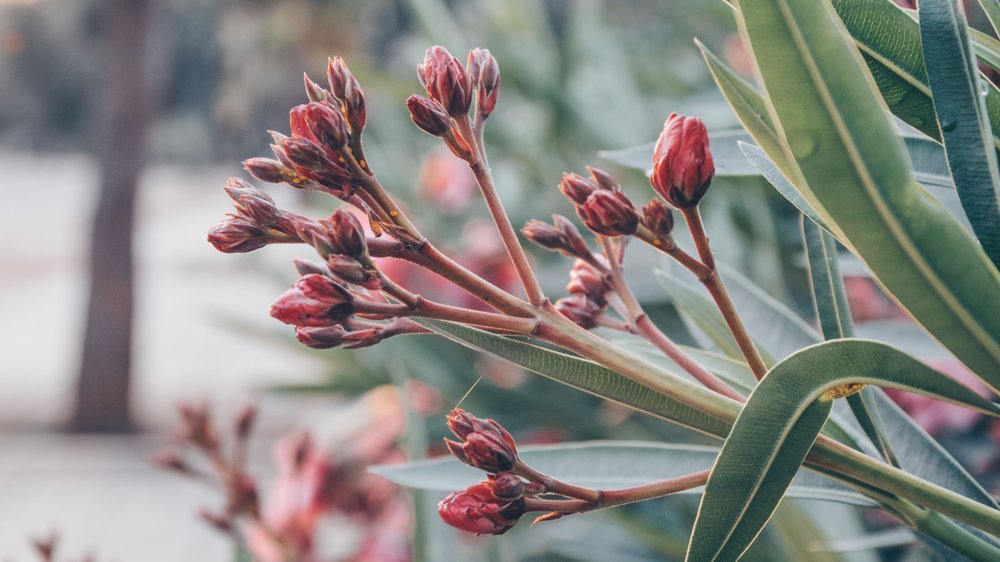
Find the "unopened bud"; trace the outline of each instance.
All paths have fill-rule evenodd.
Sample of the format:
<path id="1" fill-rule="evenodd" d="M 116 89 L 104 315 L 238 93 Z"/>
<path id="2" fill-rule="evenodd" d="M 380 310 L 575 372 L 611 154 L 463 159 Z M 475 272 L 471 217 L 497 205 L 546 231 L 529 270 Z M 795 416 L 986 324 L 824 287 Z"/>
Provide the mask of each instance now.
<path id="1" fill-rule="evenodd" d="M 287 324 L 318 327 L 329 326 L 350 316 L 354 309 L 354 299 L 350 292 L 327 277 L 316 274 L 310 274 L 302 277 L 273 303 L 270 312 L 271 316 Z"/>
<path id="2" fill-rule="evenodd" d="M 618 191 L 601 190 L 593 191 L 582 206 L 578 206 L 578 211 L 586 226 L 595 233 L 607 236 L 618 236 L 635 234 L 639 224 L 639 215 L 630 200 L 622 193 Z"/>
<path id="3" fill-rule="evenodd" d="M 157 467 L 184 475 L 188 475 L 193 474 L 193 470 L 179 454 L 173 451 L 159 451 L 152 457 L 150 462 Z"/>
<path id="4" fill-rule="evenodd" d="M 500 75 L 499 68 L 496 60 L 487 49 L 477 48 L 470 52 L 467 64 L 468 72 L 477 92 L 477 110 L 481 118 L 485 119 L 492 113 L 496 105 L 499 91 Z"/>
<path id="5" fill-rule="evenodd" d="M 570 257 L 576 256 L 581 257 L 590 255 L 590 251 L 585 241 L 579 231 L 572 222 L 560 215 L 553 214 L 553 225 L 537 220 L 529 220 L 522 229 L 522 233 L 531 241 L 547 249 L 559 252 Z"/>
<path id="6" fill-rule="evenodd" d="M 358 349 L 372 346 L 392 335 L 387 333 L 383 328 L 370 328 L 369 329 L 359 330 L 348 332 L 344 337 L 344 349 Z"/>
<path id="7" fill-rule="evenodd" d="M 508 501 L 496 497 L 488 483 L 481 483 L 449 495 L 438 504 L 438 511 L 441 518 L 450 525 L 464 531 L 477 534 L 488 534 L 499 535 L 504 533 L 514 526 L 526 510 L 524 499 Z"/>
<path id="8" fill-rule="evenodd" d="M 280 147 L 300 172 L 309 171 L 321 171 L 330 162 L 323 147 L 316 143 L 304 137 L 293 137 L 282 140 Z"/>
<path id="9" fill-rule="evenodd" d="M 343 116 L 341 112 L 328 103 L 318 103 L 314 102 L 307 105 L 306 115 L 309 128 L 315 138 L 319 140 L 320 144 L 328 150 L 335 151 L 346 145 L 349 138 L 349 132 Z"/>
<path id="10" fill-rule="evenodd" d="M 447 417 L 448 424 L 454 434 L 463 440 L 461 443 L 445 439 L 446 444 L 456 457 L 463 462 L 491 473 L 497 473 L 511 470 L 517 462 L 517 448 L 513 437 L 499 424 L 493 420 L 478 418 L 460 409 L 455 409 Z"/>
<path id="11" fill-rule="evenodd" d="M 327 269 L 323 265 L 296 257 L 293 262 L 296 270 L 299 274 L 301 276 L 312 274 L 326 275 L 328 273 Z"/>
<path id="12" fill-rule="evenodd" d="M 501 473 L 493 477 L 489 480 L 494 496 L 502 500 L 512 501 L 521 498 L 525 492 L 525 487 L 524 482 L 521 478 L 510 473 Z"/>
<path id="13" fill-rule="evenodd" d="M 231 533 L 233 529 L 231 518 L 225 515 L 212 512 L 202 507 L 198 512 L 198 518 L 220 532 L 227 534 Z"/>
<path id="14" fill-rule="evenodd" d="M 378 290 L 383 287 L 383 283 L 382 279 L 374 269 L 367 267 L 361 263 L 356 258 L 335 254 L 331 254 L 326 261 L 330 272 L 339 279 L 345 282 L 363 287 L 370 290 Z"/>
<path id="15" fill-rule="evenodd" d="M 456 117 L 467 114 L 472 100 L 472 90 L 470 78 L 466 70 L 457 59 L 442 46 L 434 46 L 427 50 L 423 64 L 418 65 L 418 77 L 426 89 L 429 96 L 441 103 L 449 115 Z"/>
<path id="16" fill-rule="evenodd" d="M 587 169 L 591 178 L 597 185 L 603 189 L 614 191 L 620 191 L 620 184 L 617 179 L 607 172 L 601 169 L 587 165 Z"/>
<path id="17" fill-rule="evenodd" d="M 413 95 L 406 100 L 406 104 L 409 110 L 412 121 L 423 131 L 433 136 L 441 137 L 452 128 L 452 121 L 444 107 L 438 102 L 429 98 Z"/>
<path id="18" fill-rule="evenodd" d="M 343 104 L 345 114 L 353 135 L 359 135 L 366 123 L 366 104 L 364 94 L 359 82 L 353 75 L 341 57 L 335 57 L 328 60 L 327 76 L 333 93 Z"/>
<path id="19" fill-rule="evenodd" d="M 345 332 L 344 328 L 340 325 L 334 325 L 323 327 L 312 327 L 300 326 L 296 328 L 296 337 L 299 342 L 311 348 L 318 349 L 328 349 L 336 347 L 342 343 Z"/>
<path id="20" fill-rule="evenodd" d="M 353 214 L 345 209 L 337 209 L 329 219 L 330 227 L 330 237 L 336 252 L 354 258 L 365 256 L 367 252 L 366 236 L 361 224 Z"/>
<path id="21" fill-rule="evenodd" d="M 653 158 L 653 170 L 650 180 L 654 190 L 670 204 L 680 209 L 696 207 L 709 188 L 714 175 L 714 164 L 709 148 L 709 142 L 707 130 L 700 119 L 675 114 L 671 114 L 666 121 L 662 132 L 655 146 Z"/>
<path id="22" fill-rule="evenodd" d="M 603 312 L 603 307 L 588 298 L 583 294 L 574 294 L 558 300 L 554 305 L 558 312 L 582 328 L 586 329 L 590 329 L 596 326 L 597 319 Z"/>
<path id="23" fill-rule="evenodd" d="M 232 217 L 213 227 L 208 233 L 207 239 L 216 249 L 224 253 L 246 253 L 261 248 L 268 243 L 267 230 L 257 223 L 242 217 Z"/>
<path id="24" fill-rule="evenodd" d="M 282 163 L 276 160 L 265 158 L 251 158 L 243 161 L 243 166 L 251 175 L 260 180 L 270 183 L 280 183 L 284 181 L 287 174 Z"/>
<path id="25" fill-rule="evenodd" d="M 247 404 L 239 411 L 235 419 L 235 434 L 237 439 L 242 440 L 246 440 L 249 436 L 257 416 L 257 407 L 253 404 Z"/>
<path id="26" fill-rule="evenodd" d="M 327 92 L 318 84 L 310 79 L 307 73 L 303 73 L 304 84 L 308 99 L 312 102 L 321 102 L 327 100 Z"/>
<path id="27" fill-rule="evenodd" d="M 590 300 L 599 305 L 603 305 L 606 301 L 606 295 L 611 289 L 606 275 L 589 262 L 577 258 L 570 273 L 570 280 L 567 286 L 567 291 L 571 294 L 583 294 Z"/>
<path id="28" fill-rule="evenodd" d="M 241 178 L 235 177 L 229 177 L 224 187 L 227 194 L 234 202 L 239 202 L 240 198 L 245 195 L 250 195 L 263 200 L 274 205 L 274 200 L 267 193 L 246 181 Z"/>
<path id="29" fill-rule="evenodd" d="M 672 212 L 662 200 L 658 199 L 653 199 L 642 208 L 642 224 L 646 226 L 657 238 L 665 239 L 670 237 L 674 226 L 674 218 Z"/>
<path id="30" fill-rule="evenodd" d="M 566 173 L 563 176 L 559 186 L 562 193 L 576 205 L 580 205 L 584 204 L 590 194 L 594 192 L 597 188 L 596 184 L 589 180 L 575 173 Z"/>

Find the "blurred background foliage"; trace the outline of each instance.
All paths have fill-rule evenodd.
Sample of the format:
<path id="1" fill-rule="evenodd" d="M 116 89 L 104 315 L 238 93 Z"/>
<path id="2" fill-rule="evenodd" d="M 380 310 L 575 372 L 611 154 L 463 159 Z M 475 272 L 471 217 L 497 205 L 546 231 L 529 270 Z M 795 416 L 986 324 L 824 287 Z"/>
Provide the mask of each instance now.
<path id="1" fill-rule="evenodd" d="M 174 0 L 154 2 L 148 72 L 153 92 L 149 161 L 187 165 L 223 165 L 234 169 L 241 159 L 268 153 L 267 129 L 287 130 L 287 109 L 304 100 L 301 72 L 322 80 L 328 56 L 342 55 L 364 87 L 368 101 L 367 153 L 381 181 L 410 206 L 421 227 L 447 248 L 486 263 L 492 250 L 489 231 L 470 227 L 470 219 L 487 215 L 463 169 L 452 167 L 436 141 L 412 126 L 402 100 L 419 90 L 415 68 L 429 45 L 442 43 L 459 56 L 474 45 L 490 48 L 503 73 L 500 103 L 487 128 L 487 141 L 502 197 L 516 225 L 555 212 L 573 214 L 556 187 L 561 174 L 593 163 L 617 172 L 635 202 L 652 196 L 643 174 L 600 161 L 598 151 L 639 145 L 654 139 L 671 111 L 698 115 L 715 131 L 739 126 L 717 91 L 691 39 L 696 37 L 726 55 L 731 66 L 747 71 L 726 3 L 705 1 L 439 0 Z M 432 337 L 396 338 L 372 350 L 315 352 L 298 346 L 287 328 L 262 317 L 260 324 L 233 328 L 325 358 L 327 378 L 316 385 L 276 388 L 282 393 L 319 392 L 354 396 L 387 382 L 410 390 L 411 414 L 407 447 L 412 456 L 442 453 L 439 438 L 447 432 L 443 415 L 471 389 L 462 406 L 481 416 L 498 418 L 525 443 L 611 438 L 698 441 L 698 437 L 663 422 L 633 415 L 618 407 Z M 102 131 L 101 44 L 107 22 L 106 3 L 96 0 L 0 1 L 0 149 L 72 152 L 91 151 Z M 706 202 L 706 216 L 719 257 L 808 319 L 812 313 L 802 268 L 798 214 L 758 178 L 719 178 Z M 696 503 L 692 498 L 674 498 L 531 529 L 517 528 L 518 541 L 483 541 L 467 547 L 495 560 L 633 560 L 682 558 Z M 767 536 L 752 548 L 750 560 L 825 559 L 810 545 L 864 534 L 858 509 L 787 501 Z M 628 268 L 637 292 L 669 334 L 684 342 L 693 339 L 650 272 L 658 264 L 655 255 L 634 247 Z M 434 560 L 467 559 L 464 548 L 447 550 L 459 540 L 434 519 L 419 527 L 425 554 Z M 536 252 L 548 294 L 561 297 L 570 263 Z M 292 279 L 290 265 L 273 272 L 276 294 Z M 871 550 L 848 555 L 829 555 L 829 559 L 874 560 Z M 317 214 L 330 212 L 330 200 L 316 198 Z M 896 558 L 929 554 L 890 550 Z M 418 497 L 418 505 L 431 509 L 435 500 Z"/>

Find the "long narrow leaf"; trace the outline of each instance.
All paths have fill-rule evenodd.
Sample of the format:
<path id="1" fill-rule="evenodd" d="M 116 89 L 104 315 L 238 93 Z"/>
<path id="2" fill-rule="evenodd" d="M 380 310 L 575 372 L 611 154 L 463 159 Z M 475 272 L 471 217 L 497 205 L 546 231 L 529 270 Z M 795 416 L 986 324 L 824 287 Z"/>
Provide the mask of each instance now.
<path id="1" fill-rule="evenodd" d="M 421 319 L 419 323 L 436 333 L 458 343 L 505 360 L 558 382 L 652 415 L 669 420 L 686 427 L 715 436 L 723 437 L 728 433 L 729 425 L 725 422 L 668 397 L 651 390 L 591 361 L 540 347 L 514 339 L 444 321 Z"/>
<path id="2" fill-rule="evenodd" d="M 983 247 L 995 264 L 1000 263 L 1000 207 L 998 203 L 1000 180 L 993 140 L 982 94 L 989 85 L 980 77 L 970 44 L 965 19 L 954 0 L 923 0 L 919 6 L 919 17 L 924 60 L 933 96 L 934 105 L 953 178 L 966 215 Z"/>
<path id="3" fill-rule="evenodd" d="M 987 15 L 995 31 L 1000 32 L 1000 0 L 980 0 L 980 3 Z"/>
<path id="4" fill-rule="evenodd" d="M 784 156 L 794 159 L 798 172 L 822 206 L 816 210 L 875 275 L 878 281 L 914 318 L 993 388 L 1000 388 L 1000 275 L 978 245 L 935 199 L 913 181 L 903 147 L 887 118 L 885 107 L 872 90 L 871 77 L 828 3 L 797 0 L 765 0 L 741 3 L 742 31 L 747 37 L 769 95 L 768 104 L 779 127 Z"/>
<path id="5" fill-rule="evenodd" d="M 519 447 L 519 455 L 524 462 L 545 474 L 573 484 L 606 490 L 618 489 L 648 484 L 711 468 L 719 452 L 719 448 L 685 444 L 669 444 L 633 441 L 593 441 L 564 444 Z M 399 485 L 424 490 L 445 492 L 460 489 L 483 479 L 483 472 L 459 462 L 450 456 L 399 464 L 374 466 L 368 470 Z M 803 472 L 793 481 L 788 493 L 790 497 L 830 501 L 852 505 L 869 507 L 876 504 L 841 484 L 813 472 Z M 700 494 L 702 490 L 698 488 L 681 492 L 687 494 Z"/>
<path id="6" fill-rule="evenodd" d="M 887 345 L 871 341 L 847 339 L 830 341 L 807 348 L 787 358 L 772 369 L 752 393 L 724 445 L 708 482 L 689 545 L 689 560 L 735 559 L 745 550 L 763 528 L 808 450 L 820 429 L 832 402 L 826 392 L 846 384 L 871 384 L 905 389 L 969 407 L 993 415 L 999 414 L 995 406 L 954 380 Z"/>

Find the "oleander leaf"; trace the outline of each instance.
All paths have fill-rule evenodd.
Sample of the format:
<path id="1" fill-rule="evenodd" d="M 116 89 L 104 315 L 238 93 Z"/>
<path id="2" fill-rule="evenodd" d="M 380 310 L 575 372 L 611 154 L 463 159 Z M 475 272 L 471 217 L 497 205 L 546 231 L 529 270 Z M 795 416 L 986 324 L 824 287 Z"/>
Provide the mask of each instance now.
<path id="1" fill-rule="evenodd" d="M 541 347 L 522 341 L 449 322 L 425 319 L 420 319 L 416 321 L 433 332 L 463 345 L 508 361 L 545 377 L 597 396 L 707 434 L 723 437 L 728 433 L 729 424 L 669 397 L 665 396 L 591 361 Z M 686 382 L 678 375 L 673 375 L 682 383 Z"/>
<path id="2" fill-rule="evenodd" d="M 741 4 L 742 29 L 754 55 L 769 98 L 765 98 L 783 148 L 778 155 L 794 166 L 790 179 L 797 188 L 807 183 L 812 193 L 805 197 L 839 239 L 869 267 L 879 283 L 928 331 L 995 390 L 1000 386 L 1000 275 L 979 246 L 935 198 L 913 180 L 903 145 L 888 119 L 882 100 L 874 92 L 871 77 L 841 23 L 826 2 L 805 2 L 801 0 L 767 0 Z M 785 171 L 765 143 L 755 136 L 762 148 Z"/>
<path id="3" fill-rule="evenodd" d="M 982 94 L 988 87 L 986 79 L 980 77 L 969 39 L 965 18 L 954 0 L 925 0 L 919 4 L 919 21 L 924 61 L 928 76 L 936 112 L 953 179 L 964 210 L 977 237 L 995 265 L 1000 263 L 1000 206 L 998 202 L 1000 179 L 993 139 Z"/>
<path id="4" fill-rule="evenodd" d="M 717 447 L 683 444 L 671 444 L 631 441 L 591 441 L 562 444 L 519 447 L 519 456 L 530 466 L 546 474 L 572 484 L 606 490 L 638 486 L 677 477 L 711 468 L 719 451 Z M 464 464 L 449 456 L 400 464 L 373 466 L 369 470 L 399 485 L 418 489 L 445 492 L 458 490 L 478 482 L 484 478 L 483 472 Z M 788 491 L 790 497 L 831 501 L 859 506 L 874 506 L 873 502 L 835 481 L 816 473 L 804 471 L 793 482 Z M 701 487 L 681 492 L 685 494 L 701 494 Z"/>
<path id="5" fill-rule="evenodd" d="M 992 415 L 1000 413 L 994 405 L 954 380 L 888 345 L 868 340 L 842 339 L 821 343 L 797 352 L 771 369 L 749 397 L 721 451 L 708 481 L 689 544 L 688 560 L 736 560 L 755 539 L 773 513 L 827 418 L 833 401 L 828 392 L 846 385 L 869 384 L 904 389 L 962 405 Z"/>

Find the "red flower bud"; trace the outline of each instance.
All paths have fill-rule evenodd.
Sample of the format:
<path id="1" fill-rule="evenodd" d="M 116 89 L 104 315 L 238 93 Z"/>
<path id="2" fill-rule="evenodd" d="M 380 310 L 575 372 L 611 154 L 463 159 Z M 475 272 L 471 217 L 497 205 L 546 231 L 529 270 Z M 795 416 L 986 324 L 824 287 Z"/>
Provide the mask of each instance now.
<path id="1" fill-rule="evenodd" d="M 499 67 L 496 60 L 487 49 L 477 48 L 470 51 L 467 63 L 468 73 L 477 92 L 477 110 L 482 120 L 490 115 L 494 109 L 498 98 L 500 79 Z"/>
<path id="2" fill-rule="evenodd" d="M 596 326 L 596 320 L 603 312 L 603 307 L 595 302 L 589 299 L 586 295 L 577 293 L 558 300 L 554 305 L 557 311 L 579 326 L 585 329 L 590 329 Z"/>
<path id="3" fill-rule="evenodd" d="M 347 144 L 349 137 L 349 132 L 342 113 L 330 104 L 313 102 L 307 105 L 306 114 L 308 126 L 314 137 L 319 140 L 321 145 L 329 151 L 336 151 Z"/>
<path id="4" fill-rule="evenodd" d="M 366 104 L 363 91 L 358 81 L 353 75 L 341 57 L 335 57 L 328 60 L 327 76 L 334 96 L 341 101 L 346 118 L 351 128 L 352 134 L 358 136 L 366 124 Z"/>
<path id="5" fill-rule="evenodd" d="M 433 136 L 441 137 L 451 129 L 452 121 L 444 107 L 438 102 L 429 98 L 413 95 L 406 100 L 406 104 L 409 110 L 412 121 L 423 131 Z"/>
<path id="6" fill-rule="evenodd" d="M 655 146 L 653 158 L 653 170 L 650 181 L 657 193 L 673 206 L 682 209 L 696 206 L 706 193 L 714 174 L 714 164 L 709 148 L 709 142 L 707 130 L 700 119 L 675 114 L 671 114 L 666 121 L 662 132 Z"/>
<path id="7" fill-rule="evenodd" d="M 294 165 L 297 172 L 304 175 L 322 171 L 331 163 L 322 146 L 306 138 L 297 136 L 285 139 L 280 144 L 281 148 Z"/>
<path id="8" fill-rule="evenodd" d="M 568 256 L 590 256 L 590 251 L 585 241 L 579 231 L 572 222 L 560 215 L 554 214 L 552 225 L 536 220 L 529 220 L 522 229 L 522 233 L 531 241 L 547 249 L 559 252 Z"/>
<path id="9" fill-rule="evenodd" d="M 351 257 L 361 257 L 367 254 L 366 236 L 361 224 L 353 214 L 345 209 L 337 209 L 330 218 L 330 237 L 336 252 Z"/>
<path id="10" fill-rule="evenodd" d="M 562 179 L 559 186 L 562 193 L 576 205 L 583 205 L 591 193 L 597 189 L 597 185 L 577 174 L 573 173 L 568 173 L 563 175 Z"/>
<path id="11" fill-rule="evenodd" d="M 303 73 L 304 84 L 308 99 L 312 102 L 319 102 L 326 101 L 328 97 L 328 93 L 318 84 L 309 78 L 308 74 Z"/>
<path id="12" fill-rule="evenodd" d="M 382 328 L 370 328 L 368 329 L 353 331 L 346 334 L 344 338 L 344 349 L 357 349 L 372 346 L 393 335 Z"/>
<path id="13" fill-rule="evenodd" d="M 445 439 L 446 445 L 460 461 L 488 472 L 494 473 L 512 470 L 517 460 L 517 452 L 516 443 L 510 433 L 494 420 L 478 418 L 456 407 L 447 417 L 448 426 L 456 436 L 463 440 L 461 443 Z"/>
<path id="14" fill-rule="evenodd" d="M 341 325 L 334 325 L 322 327 L 314 327 L 300 326 L 296 327 L 296 337 L 299 342 L 311 348 L 318 349 L 327 349 L 339 346 L 343 341 L 344 336 L 346 332 Z"/>
<path id="15" fill-rule="evenodd" d="M 466 437 L 462 450 L 470 465 L 490 473 L 504 472 L 513 469 L 517 457 L 515 448 L 498 434 L 490 432 L 473 432 Z"/>
<path id="16" fill-rule="evenodd" d="M 313 274 L 327 275 L 328 271 L 323 265 L 296 257 L 293 261 L 296 271 L 302 276 Z"/>
<path id="17" fill-rule="evenodd" d="M 276 160 L 265 158 L 251 158 L 243 161 L 243 166 L 251 175 L 260 180 L 270 183 L 282 183 L 280 182 L 297 183 L 293 180 L 300 175 L 298 173 Z M 306 178 L 301 178 L 300 184 L 306 180 Z"/>
<path id="18" fill-rule="evenodd" d="M 670 238 L 674 225 L 674 218 L 671 211 L 663 201 L 659 199 L 654 199 L 642 208 L 642 223 L 659 238 Z"/>
<path id="19" fill-rule="evenodd" d="M 488 483 L 492 489 L 493 495 L 499 499 L 509 501 L 517 500 L 523 496 L 525 492 L 525 483 L 521 478 L 510 473 L 502 473 L 490 477 Z"/>
<path id="20" fill-rule="evenodd" d="M 591 193 L 583 205 L 577 208 L 581 218 L 589 229 L 595 233 L 607 236 L 635 235 L 639 222 L 639 215 L 630 200 L 621 192 L 601 189 Z"/>
<path id="21" fill-rule="evenodd" d="M 330 272 L 339 279 L 345 282 L 363 287 L 370 290 L 380 290 L 383 286 L 382 278 L 374 270 L 363 265 L 357 259 L 342 255 L 332 254 L 327 258 L 327 264 Z"/>
<path id="22" fill-rule="evenodd" d="M 586 166 L 592 180 L 600 187 L 607 190 L 620 191 L 620 185 L 616 178 L 607 172 L 598 168 L 590 166 Z"/>
<path id="23" fill-rule="evenodd" d="M 354 308 L 354 299 L 350 292 L 327 277 L 316 274 L 310 274 L 302 277 L 273 303 L 270 312 L 271 316 L 287 324 L 316 327 L 329 326 L 350 316 Z"/>
<path id="24" fill-rule="evenodd" d="M 207 240 L 218 250 L 225 253 L 246 253 L 261 248 L 268 243 L 267 230 L 255 222 L 243 217 L 233 217 L 210 229 Z"/>
<path id="25" fill-rule="evenodd" d="M 304 138 L 316 142 L 317 138 L 313 134 L 308 125 L 307 108 L 306 104 L 300 104 L 292 108 L 289 112 L 289 124 L 292 137 Z"/>
<path id="26" fill-rule="evenodd" d="M 567 291 L 571 294 L 583 294 L 590 300 L 599 305 L 604 305 L 606 301 L 605 297 L 611 289 L 606 275 L 589 263 L 581 259 L 577 259 L 570 273 L 570 280 L 567 286 Z"/>
<path id="27" fill-rule="evenodd" d="M 515 525 L 526 509 L 523 499 L 511 501 L 501 500 L 494 495 L 488 483 L 481 483 L 449 495 L 438 504 L 439 515 L 448 524 L 461 530 L 477 534 L 503 534 Z"/>
<path id="28" fill-rule="evenodd" d="M 466 70 L 457 59 L 448 52 L 444 47 L 434 46 L 427 50 L 423 64 L 418 65 L 418 76 L 422 84 L 426 89 L 429 96 L 439 102 L 451 116 L 455 117 L 467 114 L 472 100 L 472 87 L 470 78 Z"/>

